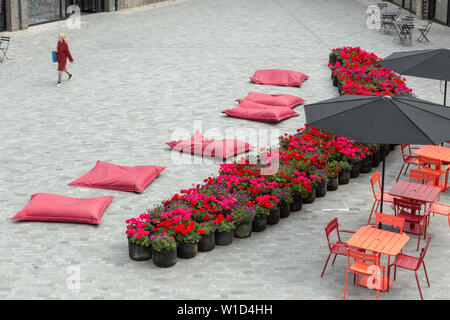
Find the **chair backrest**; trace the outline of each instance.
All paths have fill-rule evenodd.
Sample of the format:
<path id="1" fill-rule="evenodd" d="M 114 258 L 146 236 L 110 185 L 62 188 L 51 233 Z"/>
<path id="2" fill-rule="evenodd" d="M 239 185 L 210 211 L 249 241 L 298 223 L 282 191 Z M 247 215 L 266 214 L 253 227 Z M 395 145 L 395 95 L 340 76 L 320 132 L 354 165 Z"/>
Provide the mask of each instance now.
<path id="1" fill-rule="evenodd" d="M 7 50 L 9 46 L 10 38 L 11 37 L 1 36 L 0 39 L 0 48 L 3 50 Z M 7 45 L 4 45 L 5 44 Z"/>
<path id="2" fill-rule="evenodd" d="M 332 244 L 331 246 L 330 235 L 331 233 L 336 230 L 338 239 L 340 242 L 339 228 L 338 230 L 339 225 L 338 223 L 338 219 L 337 217 L 328 223 L 328 224 L 325 228 L 326 235 L 328 243 L 329 248 L 331 251 Z"/>
<path id="3" fill-rule="evenodd" d="M 406 16 L 402 19 L 406 20 L 413 21 L 415 20 L 415 17 L 411 15 L 407 15 L 409 16 Z"/>
<path id="4" fill-rule="evenodd" d="M 418 160 L 420 170 L 421 169 L 426 166 L 434 165 L 436 168 L 436 169 L 441 167 L 443 162 L 437 159 L 420 156 L 419 157 Z"/>
<path id="5" fill-rule="evenodd" d="M 377 6 L 382 10 L 388 7 L 387 3 L 380 2 L 382 3 L 377 3 Z"/>
<path id="6" fill-rule="evenodd" d="M 403 212 L 412 214 L 414 211 L 414 214 L 419 215 L 421 210 L 421 204 L 410 200 L 404 199 L 394 198 L 393 204 L 394 208 L 395 215 L 398 215 Z"/>
<path id="7" fill-rule="evenodd" d="M 370 263 L 379 266 L 380 264 L 380 254 L 378 253 L 369 253 L 361 252 L 347 247 L 348 266 L 350 270 L 352 263 L 350 259 L 355 259 L 353 260 L 358 261 L 366 263 Z"/>
<path id="8" fill-rule="evenodd" d="M 439 179 L 439 176 L 435 174 L 430 172 L 426 172 L 421 170 L 417 170 L 411 169 L 410 172 L 410 182 L 421 183 L 418 181 L 422 180 L 424 185 L 425 184 L 430 185 L 435 185 L 437 179 Z"/>
<path id="9" fill-rule="evenodd" d="M 395 17 L 395 20 L 400 16 L 401 12 L 401 8 L 399 6 L 397 13 Z"/>
<path id="10" fill-rule="evenodd" d="M 401 144 L 401 150 L 403 159 L 405 162 L 408 156 L 412 156 L 411 149 L 409 144 Z"/>
<path id="11" fill-rule="evenodd" d="M 430 21 L 429 19 L 426 27 L 426 34 L 430 31 L 432 23 L 431 19 Z"/>
<path id="12" fill-rule="evenodd" d="M 421 252 L 419 258 L 419 262 L 418 267 L 420 267 L 420 266 L 423 262 L 423 261 L 428 249 L 430 241 L 431 241 L 431 236 L 429 236 L 425 245 L 421 250 Z"/>
<path id="13" fill-rule="evenodd" d="M 379 192 L 381 192 L 380 174 L 380 172 L 378 170 L 372 175 L 372 176 L 370 180 L 374 197 L 375 199 L 378 193 Z M 375 190 L 375 186 L 378 182 L 378 186 L 379 190 L 378 192 Z"/>
<path id="14" fill-rule="evenodd" d="M 381 223 L 391 225 L 392 227 L 396 227 L 399 228 L 399 231 L 402 235 L 405 220 L 404 218 L 378 212 L 376 212 L 375 215 L 375 220 L 376 224 Z"/>

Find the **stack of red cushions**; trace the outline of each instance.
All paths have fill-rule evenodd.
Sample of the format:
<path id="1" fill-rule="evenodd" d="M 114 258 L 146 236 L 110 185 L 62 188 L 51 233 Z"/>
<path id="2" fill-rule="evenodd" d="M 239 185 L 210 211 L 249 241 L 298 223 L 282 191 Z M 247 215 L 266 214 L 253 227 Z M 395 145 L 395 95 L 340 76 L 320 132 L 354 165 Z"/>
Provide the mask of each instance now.
<path id="1" fill-rule="evenodd" d="M 243 99 L 237 99 L 236 101 L 240 103 L 245 102 L 253 102 L 266 105 L 273 106 L 278 106 L 282 107 L 293 108 L 304 103 L 306 101 L 299 97 L 293 95 L 285 94 L 276 94 L 274 95 L 256 92 L 251 92 Z"/>
<path id="2" fill-rule="evenodd" d="M 292 108 L 306 101 L 302 98 L 287 94 L 273 95 L 261 93 L 251 92 L 243 99 L 236 100 L 241 104 L 234 108 L 225 110 L 222 112 L 233 117 L 264 122 L 279 122 L 288 118 L 293 117 L 298 115 Z"/>

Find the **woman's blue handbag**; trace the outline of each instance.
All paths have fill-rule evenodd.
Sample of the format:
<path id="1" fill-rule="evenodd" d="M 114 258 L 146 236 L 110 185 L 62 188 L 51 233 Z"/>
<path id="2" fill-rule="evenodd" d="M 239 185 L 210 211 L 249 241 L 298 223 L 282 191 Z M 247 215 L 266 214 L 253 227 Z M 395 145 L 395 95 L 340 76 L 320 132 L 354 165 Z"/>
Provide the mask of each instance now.
<path id="1" fill-rule="evenodd" d="M 56 51 L 52 51 L 52 60 L 53 62 L 57 62 L 57 56 Z"/>

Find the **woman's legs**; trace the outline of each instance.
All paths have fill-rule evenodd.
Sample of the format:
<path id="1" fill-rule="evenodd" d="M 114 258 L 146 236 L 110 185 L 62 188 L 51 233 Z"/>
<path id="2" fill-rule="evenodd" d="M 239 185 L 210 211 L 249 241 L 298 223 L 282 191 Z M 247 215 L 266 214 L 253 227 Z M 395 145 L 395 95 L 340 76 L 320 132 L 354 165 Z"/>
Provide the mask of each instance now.
<path id="1" fill-rule="evenodd" d="M 66 70 L 64 71 L 59 71 L 58 72 L 58 83 L 59 85 L 62 81 L 62 77 L 63 73 L 64 72 L 68 75 L 70 81 L 71 77 L 72 79 L 72 74 L 70 73 Z"/>

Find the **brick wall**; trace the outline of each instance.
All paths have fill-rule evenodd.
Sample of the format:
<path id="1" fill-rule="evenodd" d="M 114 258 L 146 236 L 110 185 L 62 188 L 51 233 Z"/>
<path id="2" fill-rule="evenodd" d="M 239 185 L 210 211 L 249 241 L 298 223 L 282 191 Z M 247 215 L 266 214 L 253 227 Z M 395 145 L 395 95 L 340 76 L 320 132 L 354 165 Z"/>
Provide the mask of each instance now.
<path id="1" fill-rule="evenodd" d="M 19 9 L 19 5 L 18 0 L 6 0 L 5 6 L 6 8 L 6 29 L 9 31 L 15 31 L 20 29 Z"/>

